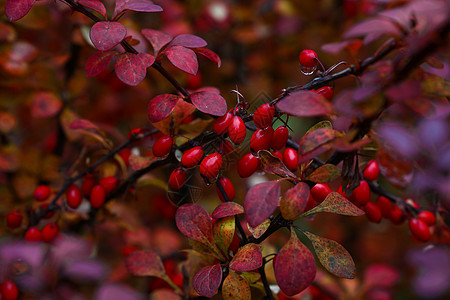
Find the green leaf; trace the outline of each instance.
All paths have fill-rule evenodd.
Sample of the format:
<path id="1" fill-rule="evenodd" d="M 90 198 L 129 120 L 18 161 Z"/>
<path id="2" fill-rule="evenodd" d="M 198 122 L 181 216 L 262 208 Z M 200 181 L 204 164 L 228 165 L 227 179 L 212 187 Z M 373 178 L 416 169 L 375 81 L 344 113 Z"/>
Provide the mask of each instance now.
<path id="1" fill-rule="evenodd" d="M 233 239 L 235 232 L 235 217 L 233 216 L 228 217 L 216 220 L 213 227 L 213 238 L 216 245 L 227 257 L 228 255 L 228 249 Z"/>
<path id="2" fill-rule="evenodd" d="M 329 212 L 343 215 L 354 216 L 358 216 L 366 214 L 364 211 L 360 209 L 343 196 L 336 192 L 331 192 L 325 199 L 322 203 L 308 211 L 302 214 L 300 217 L 304 217 L 313 214 L 321 212 Z"/>

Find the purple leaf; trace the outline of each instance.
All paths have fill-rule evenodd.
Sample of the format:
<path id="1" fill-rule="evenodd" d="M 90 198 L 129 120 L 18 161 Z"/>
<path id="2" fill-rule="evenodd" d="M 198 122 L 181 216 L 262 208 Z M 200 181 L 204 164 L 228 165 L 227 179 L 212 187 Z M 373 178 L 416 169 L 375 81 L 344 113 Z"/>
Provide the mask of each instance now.
<path id="1" fill-rule="evenodd" d="M 206 267 L 201 270 L 194 276 L 193 281 L 193 286 L 196 291 L 202 296 L 210 298 L 214 296 L 217 292 L 220 286 L 222 279 L 222 270 L 220 264 L 214 264 L 216 265 Z"/>
<path id="2" fill-rule="evenodd" d="M 198 48 L 194 49 L 195 52 L 202 55 L 211 61 L 215 63 L 219 69 L 221 65 L 221 60 L 219 56 L 214 52 L 206 48 Z"/>
<path id="3" fill-rule="evenodd" d="M 174 46 L 167 49 L 165 53 L 170 62 L 176 67 L 190 74 L 195 75 L 198 70 L 198 61 L 196 55 L 194 51 L 188 48 L 181 46 Z"/>
<path id="4" fill-rule="evenodd" d="M 142 31 L 141 31 L 145 38 L 149 41 L 153 48 L 155 57 L 158 54 L 162 47 L 166 45 L 173 39 L 171 35 L 162 32 L 157 30 L 149 29 L 142 29 Z"/>
<path id="5" fill-rule="evenodd" d="M 106 9 L 104 5 L 101 1 L 97 0 L 78 0 L 78 3 L 99 13 L 104 17 L 106 18 Z"/>
<path id="6" fill-rule="evenodd" d="M 85 281 L 96 281 L 100 280 L 106 276 L 107 274 L 105 266 L 98 261 L 91 259 L 86 259 L 82 260 L 71 261 L 68 265 L 65 266 L 63 271 L 65 275 L 74 279 Z"/>
<path id="7" fill-rule="evenodd" d="M 102 51 L 106 51 L 111 49 L 120 43 L 125 37 L 127 32 L 125 27 L 121 24 L 117 22 L 111 22 L 105 21 L 103 22 L 98 22 L 93 25 L 90 31 L 90 37 L 92 42 L 97 49 Z"/>
<path id="8" fill-rule="evenodd" d="M 9 21 L 13 22 L 18 20 L 25 16 L 29 11 L 33 5 L 35 1 L 36 0 L 7 0 L 6 4 L 5 5 L 5 13 Z"/>
<path id="9" fill-rule="evenodd" d="M 203 39 L 197 36 L 190 34 L 182 34 L 177 36 L 172 40 L 172 41 L 170 45 L 173 46 L 181 46 L 191 48 L 196 48 L 205 47 L 208 43 Z"/>
<path id="10" fill-rule="evenodd" d="M 141 12 L 161 12 L 163 9 L 159 6 L 152 3 L 154 2 L 147 0 L 116 0 L 116 4 L 113 18 L 114 18 L 123 12 L 127 10 L 129 10 Z"/>
<path id="11" fill-rule="evenodd" d="M 270 181 L 258 184 L 252 187 L 248 192 L 245 198 L 244 203 L 244 208 L 248 224 L 252 227 L 256 227 L 267 219 L 273 213 L 276 208 L 278 204 L 280 193 L 280 181 Z"/>
<path id="12" fill-rule="evenodd" d="M 86 75 L 89 77 L 93 77 L 98 75 L 104 71 L 108 66 L 111 61 L 117 54 L 117 52 L 113 51 L 97 51 L 89 57 L 86 63 L 85 72 L 86 70 Z"/>
<path id="13" fill-rule="evenodd" d="M 408 158 L 413 158 L 417 155 L 420 150 L 420 142 L 415 134 L 400 124 L 392 122 L 387 122 L 382 124 L 378 127 L 377 131 L 381 138 L 389 145 L 398 153 Z"/>
<path id="14" fill-rule="evenodd" d="M 126 53 L 119 55 L 115 63 L 115 70 L 118 77 L 121 81 L 131 86 L 135 86 L 142 82 L 146 75 L 146 71 L 147 67 L 153 63 L 154 57 L 147 54 L 141 54 Z"/>
<path id="15" fill-rule="evenodd" d="M 244 213 L 244 209 L 243 208 L 240 204 L 233 202 L 225 202 L 216 207 L 212 214 L 212 218 L 217 219 L 235 215 L 239 214 Z"/>
<path id="16" fill-rule="evenodd" d="M 380 36 L 385 34 L 395 36 L 400 36 L 401 34 L 399 29 L 392 21 L 385 19 L 378 18 L 374 18 L 362 22 L 352 27 L 344 33 L 343 38 L 350 38 L 371 35 L 375 35 Z M 373 39 L 365 41 L 365 45 L 373 40 Z"/>
<path id="17" fill-rule="evenodd" d="M 169 116 L 175 108 L 176 104 L 181 97 L 175 95 L 169 94 L 162 94 L 157 96 L 150 100 L 147 111 L 150 122 L 153 123 L 158 122 Z"/>
<path id="18" fill-rule="evenodd" d="M 225 99 L 221 96 L 219 94 L 207 92 L 200 92 L 191 94 L 191 100 L 195 107 L 202 112 L 215 116 L 224 116 L 227 111 L 227 104 Z"/>
<path id="19" fill-rule="evenodd" d="M 276 104 L 277 109 L 290 115 L 300 117 L 312 117 L 317 116 L 326 115 L 332 112 L 332 107 L 330 103 L 322 96 L 316 93 L 309 91 L 298 91 L 289 95 Z"/>

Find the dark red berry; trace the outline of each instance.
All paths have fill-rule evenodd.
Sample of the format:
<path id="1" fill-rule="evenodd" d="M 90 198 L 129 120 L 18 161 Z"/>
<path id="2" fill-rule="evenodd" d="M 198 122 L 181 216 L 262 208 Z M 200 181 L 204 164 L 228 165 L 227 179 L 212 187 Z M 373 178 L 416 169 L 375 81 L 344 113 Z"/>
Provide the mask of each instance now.
<path id="1" fill-rule="evenodd" d="M 118 180 L 116 177 L 112 176 L 108 176 L 108 177 L 101 178 L 99 181 L 99 183 L 103 188 L 106 194 L 108 194 L 112 192 L 116 188 L 118 184 Z"/>
<path id="2" fill-rule="evenodd" d="M 283 154 L 283 161 L 287 168 L 291 170 L 295 170 L 297 169 L 298 161 L 298 156 L 297 151 L 292 148 L 286 148 Z"/>
<path id="3" fill-rule="evenodd" d="M 371 202 L 368 202 L 363 208 L 363 209 L 366 213 L 367 218 L 372 222 L 377 223 L 379 223 L 380 222 L 382 218 L 382 214 L 381 211 L 378 206 Z"/>
<path id="4" fill-rule="evenodd" d="M 1 294 L 2 298 L 0 298 L 0 299 L 5 300 L 14 300 L 18 299 L 19 293 L 19 291 L 16 285 L 13 281 L 9 280 L 5 280 L 1 285 Z"/>
<path id="5" fill-rule="evenodd" d="M 131 149 L 129 148 L 123 148 L 125 149 L 121 149 L 117 154 L 119 155 L 123 162 L 126 167 L 130 166 L 129 165 L 129 158 L 131 154 Z"/>
<path id="6" fill-rule="evenodd" d="M 364 205 L 370 201 L 370 188 L 368 184 L 365 180 L 361 180 L 359 186 L 354 189 L 350 197 L 350 198 L 355 204 L 360 205 Z"/>
<path id="7" fill-rule="evenodd" d="M 22 212 L 18 210 L 14 210 L 8 214 L 6 218 L 7 226 L 12 229 L 19 227 L 21 225 L 23 218 Z"/>
<path id="8" fill-rule="evenodd" d="M 204 158 L 201 163 L 200 166 L 200 174 L 204 177 L 208 179 L 211 179 L 217 177 L 222 167 L 223 161 L 222 156 L 218 153 L 212 153 Z"/>
<path id="9" fill-rule="evenodd" d="M 435 215 L 432 212 L 428 211 L 423 211 L 418 214 L 418 218 L 424 222 L 429 226 L 431 226 L 435 225 L 436 221 Z"/>
<path id="10" fill-rule="evenodd" d="M 413 218 L 409 220 L 408 224 L 411 232 L 414 237 L 418 240 L 422 242 L 427 242 L 430 238 L 430 231 L 426 223 L 420 219 L 414 218 Z"/>
<path id="11" fill-rule="evenodd" d="M 181 159 L 181 162 L 184 168 L 192 168 L 198 165 L 198 164 L 201 160 L 203 158 L 204 152 L 201 146 L 197 146 L 192 148 L 185 151 Z"/>
<path id="12" fill-rule="evenodd" d="M 384 217 L 390 219 L 391 217 L 391 213 L 393 209 L 392 203 L 391 202 L 388 198 L 381 196 L 379 196 L 376 201 L 376 204 L 379 208 L 383 216 Z"/>
<path id="13" fill-rule="evenodd" d="M 153 152 L 154 156 L 159 157 L 163 157 L 169 154 L 171 150 L 173 143 L 173 139 L 172 137 L 168 135 L 163 135 L 165 136 L 161 136 L 158 140 L 157 139 L 153 146 Z"/>
<path id="14" fill-rule="evenodd" d="M 96 208 L 100 208 L 103 204 L 106 198 L 106 194 L 105 190 L 101 184 L 98 184 L 93 187 L 90 194 L 90 201 L 91 207 Z"/>
<path id="15" fill-rule="evenodd" d="M 242 178 L 246 178 L 252 175 L 259 168 L 260 164 L 260 159 L 256 157 L 252 154 L 248 153 L 239 160 L 238 165 L 238 173 Z"/>
<path id="16" fill-rule="evenodd" d="M 225 191 L 229 201 L 231 201 L 234 199 L 235 195 L 235 189 L 231 181 L 226 177 L 221 177 L 220 176 L 219 181 Z M 221 201 L 225 203 L 225 199 L 222 194 L 219 188 L 216 185 L 216 190 L 218 194 Z"/>
<path id="17" fill-rule="evenodd" d="M 305 212 L 310 210 L 316 206 L 317 206 L 318 203 L 315 200 L 312 196 L 311 193 L 308 198 L 308 200 L 306 205 L 304 209 Z"/>
<path id="18" fill-rule="evenodd" d="M 53 210 L 48 212 L 47 212 L 45 216 L 43 217 L 46 219 L 50 219 L 55 215 L 55 211 Z M 40 206 L 40 210 L 42 211 L 46 211 L 46 210 L 48 206 L 48 204 L 47 203 Z"/>
<path id="19" fill-rule="evenodd" d="M 44 201 L 48 199 L 51 193 L 51 191 L 49 187 L 45 185 L 41 185 L 37 187 L 36 188 L 34 191 L 33 196 L 36 200 L 36 201 L 40 202 Z"/>
<path id="20" fill-rule="evenodd" d="M 138 248 L 130 245 L 126 245 L 122 247 L 121 254 L 123 258 L 127 257 L 127 256 L 136 251 L 141 250 Z"/>
<path id="21" fill-rule="evenodd" d="M 186 172 L 182 169 L 176 168 L 171 174 L 169 178 L 169 185 L 172 190 L 178 190 L 182 188 L 186 181 Z"/>
<path id="22" fill-rule="evenodd" d="M 78 186 L 74 184 L 72 184 L 66 191 L 66 200 L 67 204 L 70 208 L 74 209 L 78 208 L 81 203 L 82 199 L 82 197 L 81 192 Z"/>
<path id="23" fill-rule="evenodd" d="M 33 227 L 28 228 L 25 234 L 24 238 L 26 241 L 33 242 L 37 242 L 42 240 L 42 236 L 40 231 L 37 227 L 33 226 Z"/>
<path id="24" fill-rule="evenodd" d="M 226 115 L 220 117 L 214 122 L 213 129 L 216 133 L 220 135 L 226 133 L 230 124 L 231 124 L 233 117 L 233 115 L 229 112 L 225 114 Z"/>
<path id="25" fill-rule="evenodd" d="M 255 112 L 254 111 L 253 119 L 255 126 L 259 128 L 265 128 L 271 125 L 272 123 L 275 112 L 275 107 L 269 104 L 270 103 L 265 103 L 257 108 Z"/>
<path id="26" fill-rule="evenodd" d="M 276 150 L 280 150 L 285 147 L 289 136 L 289 134 L 288 130 L 286 126 L 280 126 L 274 131 L 271 142 L 271 147 Z"/>
<path id="27" fill-rule="evenodd" d="M 255 152 L 257 152 L 260 150 L 265 150 L 269 149 L 272 138 L 274 132 L 273 128 L 270 126 L 264 129 L 259 129 L 254 132 L 252 136 L 250 141 L 250 145 L 251 149 Z"/>
<path id="28" fill-rule="evenodd" d="M 91 190 L 94 185 L 95 185 L 96 180 L 93 174 L 88 174 L 84 176 L 83 181 L 81 187 L 81 191 L 83 195 L 83 196 L 87 197 L 90 196 Z"/>
<path id="29" fill-rule="evenodd" d="M 199 72 L 195 75 L 189 74 L 186 83 L 186 87 L 191 90 L 195 90 L 201 87 L 202 81 L 202 76 L 200 72 Z"/>
<path id="30" fill-rule="evenodd" d="M 232 142 L 236 144 L 240 144 L 241 143 L 245 140 L 246 134 L 246 129 L 245 124 L 242 119 L 238 116 L 233 116 L 231 123 L 228 128 L 229 137 Z"/>
<path id="31" fill-rule="evenodd" d="M 226 139 L 227 140 L 224 140 L 221 147 L 221 151 L 223 155 L 225 155 L 231 153 L 234 149 L 233 145 L 230 140 Z"/>
<path id="32" fill-rule="evenodd" d="M 145 130 L 142 128 L 134 128 L 132 129 L 131 129 L 128 135 L 128 139 L 129 139 L 133 136 L 137 136 L 137 135 L 145 133 Z"/>
<path id="33" fill-rule="evenodd" d="M 405 220 L 405 215 L 401 209 L 396 205 L 393 205 L 393 208 L 391 212 L 390 219 L 394 224 L 399 225 Z"/>
<path id="34" fill-rule="evenodd" d="M 315 202 L 319 203 L 323 202 L 328 195 L 329 194 L 332 192 L 328 184 L 326 183 L 316 183 L 312 189 L 311 187 L 311 192 L 310 190 L 311 195 L 315 201 Z"/>
<path id="35" fill-rule="evenodd" d="M 59 227 L 56 223 L 52 222 L 54 223 L 50 223 L 43 227 L 42 232 L 41 230 L 42 240 L 45 242 L 49 243 L 55 239 L 59 232 Z"/>
<path id="36" fill-rule="evenodd" d="M 283 155 L 280 151 L 276 150 L 272 150 L 274 151 L 271 151 L 271 154 L 276 157 L 280 159 L 280 161 L 283 161 Z"/>
<path id="37" fill-rule="evenodd" d="M 377 179 L 378 179 L 380 172 L 378 164 L 375 160 L 370 160 L 363 172 L 363 177 L 368 180 L 370 181 L 374 181 Z"/>
<path id="38" fill-rule="evenodd" d="M 312 68 L 316 66 L 318 62 L 318 57 L 314 50 L 306 49 L 300 52 L 299 59 L 300 63 L 302 66 Z"/>
<path id="39" fill-rule="evenodd" d="M 233 238 L 231 243 L 228 248 L 228 251 L 232 251 L 230 252 L 235 253 L 238 251 L 240 244 L 239 238 L 237 232 L 237 230 L 235 230 Z"/>
<path id="40" fill-rule="evenodd" d="M 321 95 L 328 100 L 332 100 L 331 99 L 334 93 L 332 88 L 328 86 L 324 86 L 326 87 L 318 88 L 320 89 L 313 91 L 316 93 Z"/>

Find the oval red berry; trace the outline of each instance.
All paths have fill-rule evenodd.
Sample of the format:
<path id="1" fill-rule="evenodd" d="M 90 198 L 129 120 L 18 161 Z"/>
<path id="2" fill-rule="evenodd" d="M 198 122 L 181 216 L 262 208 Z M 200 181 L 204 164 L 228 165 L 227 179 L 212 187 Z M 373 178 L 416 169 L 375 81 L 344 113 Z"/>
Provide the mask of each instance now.
<path id="1" fill-rule="evenodd" d="M 374 181 L 377 179 L 378 179 L 380 172 L 378 164 L 375 160 L 372 160 L 371 162 L 370 160 L 363 172 L 363 177 L 368 180 L 370 181 Z"/>
<path id="2" fill-rule="evenodd" d="M 160 137 L 154 144 L 152 149 L 153 151 L 154 156 L 159 157 L 163 157 L 169 154 L 171 150 L 173 143 L 173 139 L 172 137 L 168 135 L 163 135 L 165 136 Z"/>
<path id="3" fill-rule="evenodd" d="M 81 191 L 80 191 L 79 187 L 74 184 L 72 184 L 66 191 L 66 200 L 67 204 L 70 208 L 74 209 L 78 208 L 81 203 L 82 199 Z"/>
<path id="4" fill-rule="evenodd" d="M 272 123 L 275 112 L 275 107 L 269 104 L 270 103 L 266 103 L 258 107 L 254 113 L 253 118 L 254 124 L 259 128 L 265 128 L 271 125 Z"/>
<path id="5" fill-rule="evenodd" d="M 334 93 L 332 88 L 328 86 L 324 86 L 326 87 L 322 87 L 317 90 L 313 91 L 316 93 L 321 95 L 328 100 L 332 100 L 330 99 L 332 98 Z"/>
<path id="6" fill-rule="evenodd" d="M 231 124 L 233 117 L 233 115 L 229 112 L 225 114 L 226 115 L 220 117 L 214 122 L 213 129 L 216 133 L 220 135 L 226 133 L 230 124 Z"/>
<path id="7" fill-rule="evenodd" d="M 180 169 L 175 169 L 171 174 L 169 178 L 169 185 L 173 190 L 177 190 L 181 189 L 184 185 L 186 180 L 186 173 L 184 170 Z"/>
<path id="8" fill-rule="evenodd" d="M 246 178 L 252 175 L 259 168 L 260 164 L 260 159 L 256 157 L 252 154 L 248 153 L 239 160 L 238 165 L 238 173 L 242 178 Z"/>
<path id="9" fill-rule="evenodd" d="M 41 232 L 43 241 L 49 243 L 55 239 L 59 232 L 59 227 L 56 223 L 52 222 L 53 223 L 50 223 L 45 226 L 44 227 Z"/>
<path id="10" fill-rule="evenodd" d="M 91 207 L 96 208 L 100 208 L 104 203 L 106 199 L 106 193 L 102 185 L 98 184 L 93 187 L 90 194 L 90 201 Z"/>
<path id="11" fill-rule="evenodd" d="M 306 49 L 302 51 L 301 52 L 299 56 L 299 61 L 302 66 L 312 68 L 316 66 L 318 62 L 318 57 L 314 50 Z"/>
<path id="12" fill-rule="evenodd" d="M 25 234 L 24 238 L 26 241 L 33 242 L 38 242 L 42 240 L 42 236 L 40 230 L 35 226 L 29 228 L 28 229 Z"/>
<path id="13" fill-rule="evenodd" d="M 380 223 L 380 222 L 382 218 L 382 214 L 380 209 L 378 206 L 371 202 L 368 202 L 363 208 L 363 209 L 366 213 L 367 218 L 372 222 L 376 223 Z"/>
<path id="14" fill-rule="evenodd" d="M 320 203 L 324 201 L 327 196 L 332 192 L 328 184 L 326 183 L 318 183 L 314 185 L 314 186 L 310 191 L 312 196 L 316 203 Z"/>
<path id="15" fill-rule="evenodd" d="M 203 158 L 204 152 L 201 146 L 197 146 L 192 148 L 185 151 L 181 159 L 181 162 L 184 168 L 192 168 L 198 165 L 198 164 L 201 160 Z"/>
<path id="16" fill-rule="evenodd" d="M 427 242 L 430 238 L 430 232 L 428 227 L 426 223 L 421 220 L 416 218 L 413 218 L 409 220 L 408 224 L 411 232 L 414 237 L 418 240 L 422 242 Z"/>
<path id="17" fill-rule="evenodd" d="M 272 138 L 274 132 L 273 128 L 270 126 L 264 129 L 259 129 L 254 132 L 251 138 L 250 143 L 250 148 L 255 152 L 257 152 L 261 150 L 265 150 L 269 149 Z"/>
<path id="18" fill-rule="evenodd" d="M 108 194 L 115 190 L 118 184 L 118 180 L 116 177 L 112 176 L 107 176 L 109 177 L 105 177 L 99 180 L 99 183 L 103 188 L 106 194 Z"/>
<path id="19" fill-rule="evenodd" d="M 296 170 L 298 165 L 298 156 L 297 151 L 296 151 L 292 148 L 286 148 L 283 154 L 283 161 L 287 168 L 291 170 Z"/>
<path id="20" fill-rule="evenodd" d="M 16 210 L 9 213 L 6 218 L 7 226 L 12 229 L 19 227 L 21 225 L 23 218 L 22 212 L 18 210 Z"/>
<path id="21" fill-rule="evenodd" d="M 424 222 L 429 226 L 431 226 L 435 225 L 436 221 L 436 218 L 434 214 L 430 211 L 423 211 L 418 214 L 418 218 Z"/>
<path id="22" fill-rule="evenodd" d="M 200 174 L 204 177 L 208 179 L 211 179 L 217 177 L 222 167 L 223 161 L 222 156 L 218 153 L 212 153 L 204 158 L 201 163 L 200 166 Z"/>
<path id="23" fill-rule="evenodd" d="M 5 280 L 1 285 L 1 295 L 3 300 L 14 300 L 18 299 L 19 293 L 19 291 L 16 285 L 13 281 L 9 280 Z"/>
<path id="24" fill-rule="evenodd" d="M 228 128 L 228 132 L 229 136 L 230 139 L 233 143 L 238 144 L 242 143 L 245 139 L 246 135 L 246 129 L 245 124 L 242 119 L 238 116 L 233 116 L 232 121 Z"/>
<path id="25" fill-rule="evenodd" d="M 231 180 L 226 177 L 222 177 L 217 181 L 219 181 L 223 188 L 227 196 L 229 201 L 231 201 L 234 199 L 235 195 L 235 190 L 234 186 L 231 181 Z M 225 199 L 220 190 L 216 185 L 216 190 L 221 201 L 225 203 Z"/>
<path id="26" fill-rule="evenodd" d="M 36 188 L 34 191 L 33 196 L 36 200 L 36 201 L 40 202 L 44 201 L 48 199 L 51 193 L 51 191 L 49 187 L 45 185 L 41 185 L 37 187 Z"/>
<path id="27" fill-rule="evenodd" d="M 360 205 L 364 205 L 370 201 L 370 188 L 368 184 L 365 180 L 361 180 L 359 186 L 354 189 L 351 196 L 350 195 L 350 200 L 354 202 L 355 204 Z"/>
<path id="28" fill-rule="evenodd" d="M 280 126 L 274 131 L 271 142 L 271 147 L 276 150 L 280 150 L 286 146 L 287 141 L 289 137 L 289 133 L 287 128 L 285 127 L 287 126 Z"/>

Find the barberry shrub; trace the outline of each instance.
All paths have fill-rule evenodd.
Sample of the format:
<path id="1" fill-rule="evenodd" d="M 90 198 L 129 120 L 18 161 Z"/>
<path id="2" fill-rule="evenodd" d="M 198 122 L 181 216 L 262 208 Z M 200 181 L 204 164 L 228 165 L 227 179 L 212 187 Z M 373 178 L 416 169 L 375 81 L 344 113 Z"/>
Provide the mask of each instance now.
<path id="1" fill-rule="evenodd" d="M 447 0 L 299 2 L 293 1 L 248 1 L 245 6 L 225 1 L 75 0 L 44 1 L 24 0 L 0 1 L 6 17 L 0 20 L 1 133 L 0 170 L 4 240 L 0 243 L 1 299 L 68 297 L 94 297 L 98 299 L 193 299 L 199 297 L 234 299 L 389 299 L 407 263 L 428 274 L 433 257 L 450 258 L 443 245 L 448 244 L 449 120 L 449 83 L 448 40 L 450 21 Z M 425 280 L 418 275 L 401 293 L 438 297 L 447 292 L 446 280 Z M 433 264 L 432 276 L 447 276 L 448 268 Z M 432 253 L 414 251 L 413 247 L 423 248 L 433 242 Z M 340 279 L 357 279 L 354 285 Z"/>

